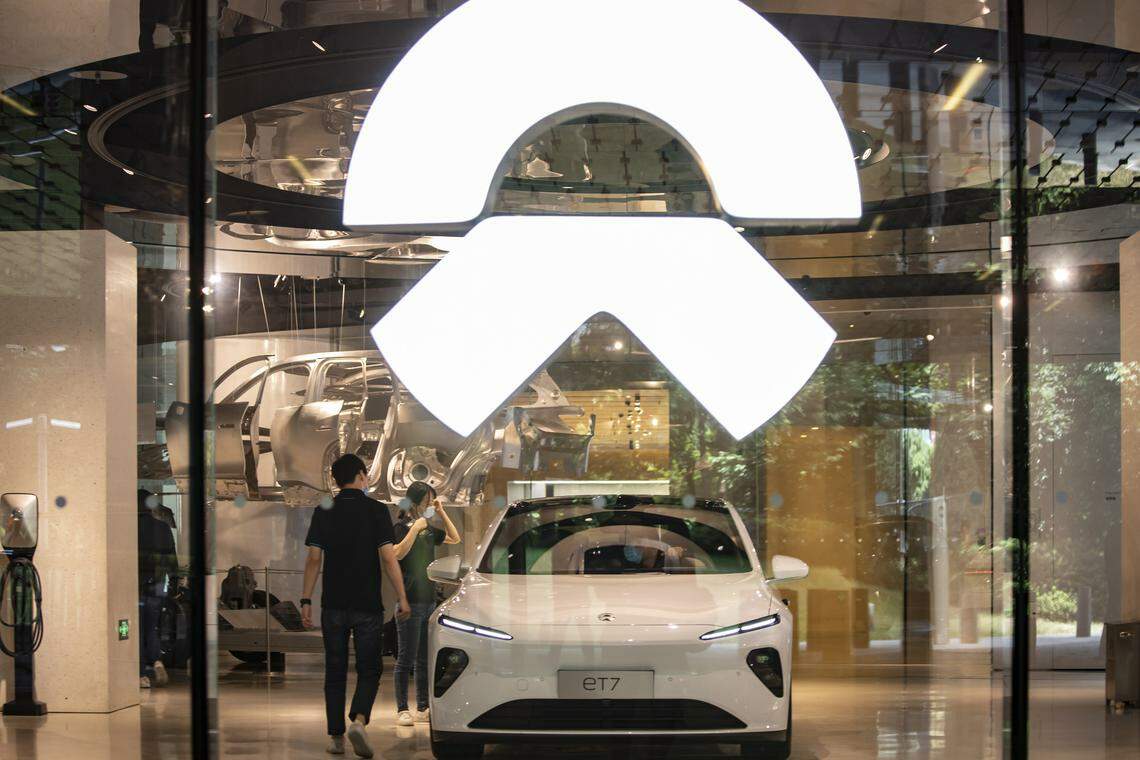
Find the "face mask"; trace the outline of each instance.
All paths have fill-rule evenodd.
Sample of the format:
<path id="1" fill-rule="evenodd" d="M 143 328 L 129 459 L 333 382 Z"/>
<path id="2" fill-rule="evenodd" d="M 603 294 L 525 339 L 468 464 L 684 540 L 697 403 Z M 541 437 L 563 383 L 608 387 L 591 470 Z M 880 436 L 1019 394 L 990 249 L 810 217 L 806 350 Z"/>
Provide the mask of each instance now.
<path id="1" fill-rule="evenodd" d="M 431 520 L 434 516 L 436 511 L 434 506 L 429 506 L 424 510 L 423 517 L 427 520 Z"/>

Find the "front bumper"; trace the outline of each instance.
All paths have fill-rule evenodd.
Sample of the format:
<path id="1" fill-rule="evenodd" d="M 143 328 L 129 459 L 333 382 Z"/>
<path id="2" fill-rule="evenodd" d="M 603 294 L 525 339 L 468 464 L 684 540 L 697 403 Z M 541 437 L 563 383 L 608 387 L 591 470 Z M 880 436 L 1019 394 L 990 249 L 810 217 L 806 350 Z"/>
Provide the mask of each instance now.
<path id="1" fill-rule="evenodd" d="M 708 627 L 655 625 L 517 626 L 510 630 L 514 640 L 498 641 L 430 624 L 430 672 L 434 674 L 436 655 L 443 646 L 461 649 L 469 656 L 467 668 L 441 697 L 431 698 L 432 731 L 437 740 L 483 742 L 566 740 L 577 741 L 618 736 L 728 742 L 782 740 L 787 726 L 788 698 L 775 696 L 748 667 L 745 657 L 756 648 L 772 648 L 779 652 L 786 696 L 789 692 L 791 620 L 785 617 L 778 626 L 713 641 L 698 640 Z M 652 701 L 659 705 L 634 705 L 632 700 L 558 700 L 558 670 L 650 670 L 654 672 Z M 557 720 L 557 714 L 577 708 L 579 719 Z M 609 716 L 634 716 L 627 720 Z"/>

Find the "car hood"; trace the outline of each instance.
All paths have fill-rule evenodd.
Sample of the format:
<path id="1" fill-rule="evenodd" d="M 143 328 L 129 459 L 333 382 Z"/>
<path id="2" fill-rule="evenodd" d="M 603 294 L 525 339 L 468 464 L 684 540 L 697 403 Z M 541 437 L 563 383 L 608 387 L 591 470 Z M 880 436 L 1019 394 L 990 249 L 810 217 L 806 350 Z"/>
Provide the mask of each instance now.
<path id="1" fill-rule="evenodd" d="M 689 575 L 646 574 L 603 576 L 542 576 L 486 575 L 473 572 L 466 578 L 458 592 L 445 605 L 446 614 L 480 624 L 495 627 L 526 625 L 558 626 L 605 625 L 697 625 L 716 627 L 764 616 L 772 609 L 773 599 L 761 574 Z"/>

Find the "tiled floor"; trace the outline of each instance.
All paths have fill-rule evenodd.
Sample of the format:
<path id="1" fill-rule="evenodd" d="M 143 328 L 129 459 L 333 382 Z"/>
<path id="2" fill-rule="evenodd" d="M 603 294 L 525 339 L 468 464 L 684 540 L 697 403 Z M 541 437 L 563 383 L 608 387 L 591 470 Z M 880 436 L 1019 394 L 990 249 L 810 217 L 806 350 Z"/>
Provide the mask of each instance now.
<path id="1" fill-rule="evenodd" d="M 1001 758 L 1002 683 L 1000 679 L 944 679 L 932 681 L 877 678 L 797 679 L 794 759 L 837 760 L 844 758 Z M 108 716 L 58 714 L 40 721 L 5 718 L 0 729 L 0 758 L 26 760 L 121 760 L 188 757 L 189 721 L 185 685 L 144 693 L 142 705 Z M 226 668 L 219 679 L 221 756 L 242 760 L 325 758 L 320 673 L 316 663 L 292 656 L 288 673 L 268 681 L 263 674 Z M 1095 760 L 1140 757 L 1140 710 L 1118 715 L 1104 709 L 1102 673 L 1044 673 L 1034 679 L 1032 724 L 1033 758 Z M 370 733 L 380 758 L 416 760 L 431 758 L 426 727 L 398 729 L 393 725 L 390 681 L 386 676 Z M 737 752 L 733 746 L 633 747 L 625 746 L 559 747 L 558 755 L 579 757 L 662 758 L 732 757 Z M 490 749 L 490 757 L 531 757 L 551 750 L 503 746 Z"/>

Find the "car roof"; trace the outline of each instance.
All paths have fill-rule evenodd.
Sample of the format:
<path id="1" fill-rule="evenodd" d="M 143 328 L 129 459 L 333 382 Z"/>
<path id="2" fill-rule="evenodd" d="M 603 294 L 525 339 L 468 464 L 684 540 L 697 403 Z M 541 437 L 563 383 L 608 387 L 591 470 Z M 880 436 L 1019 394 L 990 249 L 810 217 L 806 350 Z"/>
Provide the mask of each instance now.
<path id="1" fill-rule="evenodd" d="M 507 507 L 508 515 L 512 515 L 552 508 L 581 507 L 595 507 L 601 509 L 632 509 L 642 506 L 665 506 L 689 509 L 704 509 L 716 511 L 727 511 L 727 506 L 724 500 L 699 498 L 681 498 L 673 496 L 620 494 L 597 494 L 527 499 L 518 501 Z"/>

